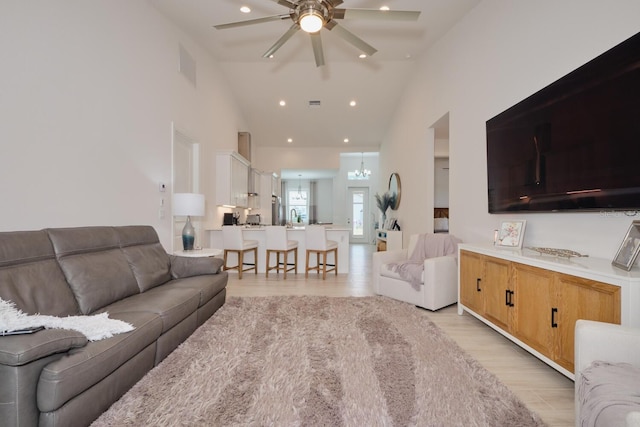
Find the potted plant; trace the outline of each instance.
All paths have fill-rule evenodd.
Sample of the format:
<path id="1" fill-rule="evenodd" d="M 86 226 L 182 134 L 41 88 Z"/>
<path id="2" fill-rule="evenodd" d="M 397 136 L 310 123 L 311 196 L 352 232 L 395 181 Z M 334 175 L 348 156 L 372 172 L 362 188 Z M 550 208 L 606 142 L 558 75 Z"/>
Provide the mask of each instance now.
<path id="1" fill-rule="evenodd" d="M 377 193 L 375 195 L 376 203 L 378 208 L 381 212 L 382 218 L 380 228 L 383 228 L 386 221 L 386 212 L 391 205 L 392 207 L 394 197 L 390 192 L 386 192 L 381 195 Z"/>

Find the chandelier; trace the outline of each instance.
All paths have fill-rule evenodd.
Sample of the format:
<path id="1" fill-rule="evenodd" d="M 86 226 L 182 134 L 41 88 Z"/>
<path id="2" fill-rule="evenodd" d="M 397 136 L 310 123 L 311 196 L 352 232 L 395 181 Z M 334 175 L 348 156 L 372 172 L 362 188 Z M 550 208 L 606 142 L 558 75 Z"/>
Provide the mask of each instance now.
<path id="1" fill-rule="evenodd" d="M 299 174 L 299 181 L 297 190 L 297 194 L 294 195 L 294 199 L 298 201 L 302 200 L 306 200 L 306 192 L 304 193 L 302 192 L 301 179 L 301 174 Z"/>
<path id="2" fill-rule="evenodd" d="M 354 173 L 356 177 L 361 177 L 365 178 L 370 176 L 371 175 L 371 171 L 365 168 L 364 165 L 364 156 L 362 152 L 362 156 L 360 168 L 355 170 Z"/>

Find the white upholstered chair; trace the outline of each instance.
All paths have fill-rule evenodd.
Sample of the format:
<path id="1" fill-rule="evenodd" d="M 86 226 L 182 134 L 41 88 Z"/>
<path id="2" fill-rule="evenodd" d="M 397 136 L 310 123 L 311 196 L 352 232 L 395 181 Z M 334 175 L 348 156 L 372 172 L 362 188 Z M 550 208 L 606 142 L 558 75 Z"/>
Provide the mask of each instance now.
<path id="1" fill-rule="evenodd" d="M 325 227 L 320 225 L 308 225 L 305 230 L 306 255 L 305 270 L 305 277 L 308 277 L 309 271 L 317 271 L 319 275 L 322 270 L 322 278 L 326 280 L 326 273 L 334 271 L 337 276 L 338 264 L 338 242 L 327 239 Z M 310 254 L 316 253 L 316 261 L 315 266 L 310 266 Z M 328 264 L 328 255 L 333 253 L 334 264 Z"/>
<path id="2" fill-rule="evenodd" d="M 575 329 L 574 365 L 575 377 L 575 426 L 591 425 L 595 418 L 596 426 L 607 426 L 617 425 L 629 427 L 640 425 L 640 400 L 637 395 L 640 390 L 637 380 L 640 368 L 640 329 L 632 327 L 581 319 L 576 322 Z M 602 366 L 599 372 L 589 371 L 593 362 L 615 364 L 628 364 L 628 373 L 626 367 L 621 368 Z M 579 391 L 588 384 L 592 388 L 591 392 Z M 583 373 L 590 379 L 585 380 Z"/>
<path id="3" fill-rule="evenodd" d="M 287 272 L 293 270 L 297 275 L 298 251 L 298 241 L 294 240 L 288 240 L 287 235 L 287 230 L 285 226 L 270 226 L 265 228 L 266 250 L 266 278 L 269 274 L 269 271 L 275 269 L 277 274 L 283 269 L 283 277 L 286 281 L 287 276 Z M 294 259 L 293 266 L 290 267 L 288 254 L 293 251 L 294 255 Z M 276 261 L 275 265 L 271 266 L 271 256 L 273 253 L 276 257 Z M 282 263 L 280 260 L 281 254 L 283 258 Z"/>
<path id="4" fill-rule="evenodd" d="M 419 234 L 410 235 L 408 247 L 401 250 L 374 252 L 373 257 L 373 280 L 374 290 L 377 294 L 403 301 L 434 311 L 453 304 L 457 302 L 458 273 L 457 262 L 457 249 L 455 254 L 446 256 L 436 256 L 424 259 L 420 282 L 419 284 L 413 284 L 402 278 L 398 272 L 392 270 L 391 264 L 408 260 L 411 256 L 418 242 Z M 451 238 L 457 240 L 456 238 L 447 234 L 440 233 L 426 235 L 427 239 L 431 239 L 436 245 L 442 244 L 443 240 Z"/>
<path id="5" fill-rule="evenodd" d="M 257 275 L 258 259 L 257 255 L 258 241 L 256 240 L 244 240 L 242 231 L 242 227 L 236 226 L 222 226 L 222 235 L 224 255 L 224 259 L 223 270 L 238 270 L 238 279 L 242 279 L 242 275 L 244 271 L 254 270 Z M 228 253 L 237 253 L 237 265 L 233 266 L 228 266 Z M 253 264 L 245 263 L 245 252 L 253 253 Z M 244 268 L 245 265 L 250 265 L 250 267 Z"/>

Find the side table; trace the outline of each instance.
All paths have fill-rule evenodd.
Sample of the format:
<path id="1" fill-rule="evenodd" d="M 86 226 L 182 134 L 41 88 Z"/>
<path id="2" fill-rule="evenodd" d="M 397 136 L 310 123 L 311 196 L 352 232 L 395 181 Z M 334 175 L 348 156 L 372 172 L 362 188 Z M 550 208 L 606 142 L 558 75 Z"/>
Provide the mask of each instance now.
<path id="1" fill-rule="evenodd" d="M 174 251 L 174 255 L 178 256 L 189 257 L 213 257 L 221 255 L 224 252 L 220 249 L 214 248 L 199 248 L 201 249 L 188 250 L 190 251 L 180 250 Z"/>

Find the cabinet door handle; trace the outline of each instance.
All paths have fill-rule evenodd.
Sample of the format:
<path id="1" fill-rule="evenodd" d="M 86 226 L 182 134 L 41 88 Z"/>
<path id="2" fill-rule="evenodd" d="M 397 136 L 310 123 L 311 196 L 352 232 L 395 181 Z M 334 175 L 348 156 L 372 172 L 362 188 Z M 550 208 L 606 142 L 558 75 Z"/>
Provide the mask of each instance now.
<path id="1" fill-rule="evenodd" d="M 476 285 L 477 292 L 481 292 L 480 283 L 481 282 L 481 278 L 477 278 Z"/>
<path id="2" fill-rule="evenodd" d="M 510 299 L 510 292 L 509 290 L 505 290 L 505 305 L 507 306 L 511 306 Z"/>
<path id="3" fill-rule="evenodd" d="M 558 309 L 556 308 L 552 308 L 551 311 L 551 327 L 553 328 L 557 328 L 558 326 L 558 325 L 555 320 L 555 315 L 558 311 Z"/>
<path id="4" fill-rule="evenodd" d="M 514 307 L 513 299 L 514 293 L 515 292 L 510 290 L 509 293 L 510 294 L 509 297 L 509 305 L 510 307 Z"/>

